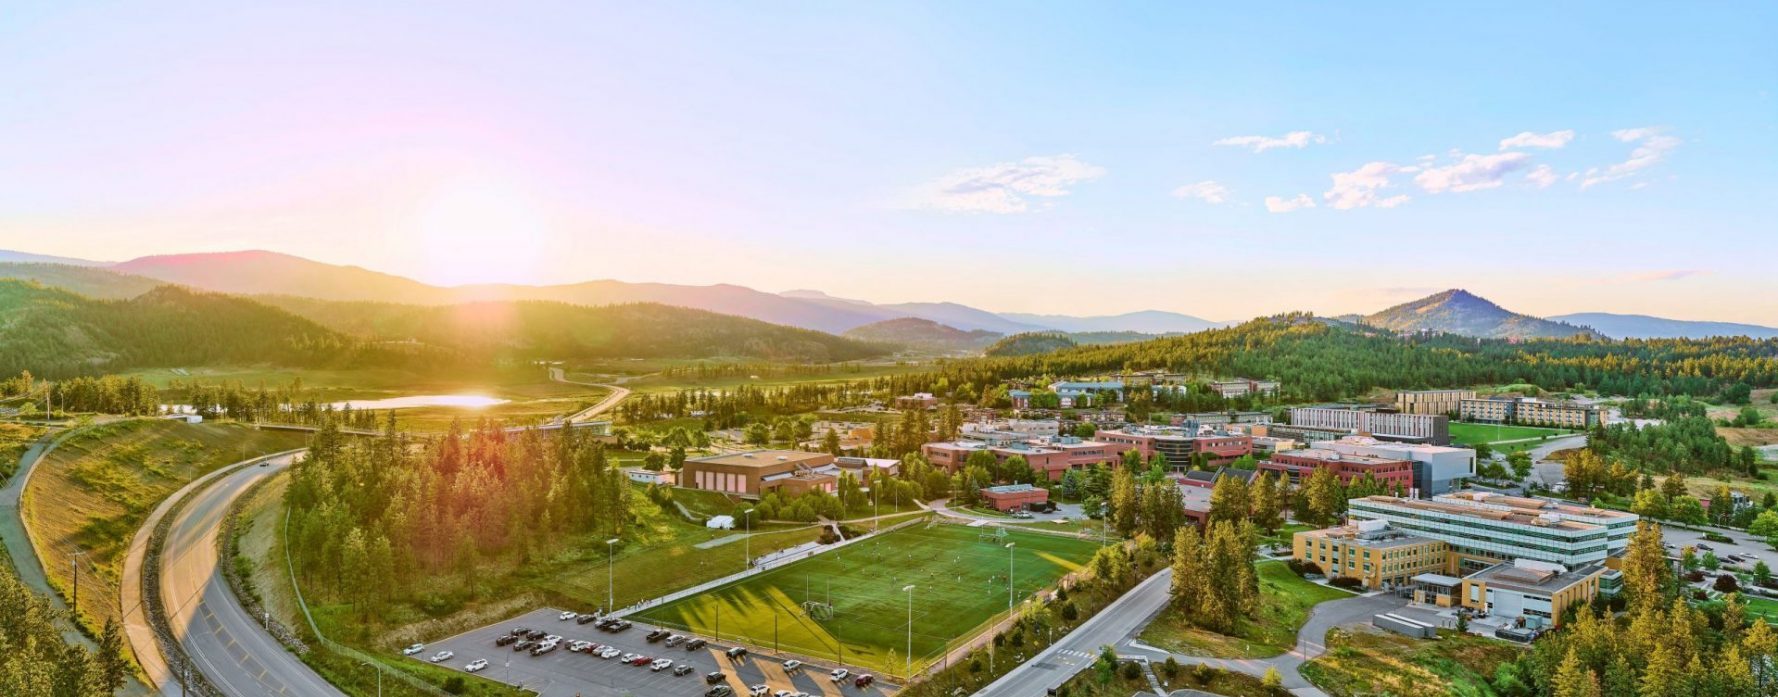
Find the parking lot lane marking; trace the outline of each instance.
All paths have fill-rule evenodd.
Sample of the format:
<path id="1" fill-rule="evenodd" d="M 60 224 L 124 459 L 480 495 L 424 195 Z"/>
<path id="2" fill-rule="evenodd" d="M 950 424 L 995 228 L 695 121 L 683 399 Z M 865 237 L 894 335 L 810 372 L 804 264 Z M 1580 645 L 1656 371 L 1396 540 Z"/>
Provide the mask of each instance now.
<path id="1" fill-rule="evenodd" d="M 826 697 L 843 697 L 843 692 L 840 687 L 839 684 L 830 679 L 830 676 L 822 675 L 814 678 L 822 694 Z"/>
<path id="2" fill-rule="evenodd" d="M 737 695 L 748 695 L 748 687 L 739 675 L 737 664 L 730 660 L 724 649 L 711 646 L 708 650 L 716 664 L 717 668 L 724 673 L 726 681 Z"/>
<path id="3" fill-rule="evenodd" d="M 794 692 L 798 689 L 786 671 L 778 663 L 763 661 L 758 661 L 757 665 L 765 677 L 766 683 L 772 690 L 787 689 Z"/>

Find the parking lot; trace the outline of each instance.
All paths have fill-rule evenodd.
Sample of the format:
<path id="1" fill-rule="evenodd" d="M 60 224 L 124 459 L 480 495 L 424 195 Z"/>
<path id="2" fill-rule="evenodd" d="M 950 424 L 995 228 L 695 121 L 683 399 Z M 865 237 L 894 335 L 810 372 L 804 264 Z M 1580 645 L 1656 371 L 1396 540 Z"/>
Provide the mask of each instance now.
<path id="1" fill-rule="evenodd" d="M 578 624 L 572 620 L 559 620 L 560 609 L 542 608 L 514 618 L 430 643 L 414 659 L 423 661 L 443 649 L 456 654 L 439 665 L 460 671 L 472 660 L 487 659 L 489 666 L 478 674 L 482 677 L 536 691 L 542 697 L 699 696 L 711 688 L 703 676 L 719 669 L 737 697 L 748 697 L 753 686 L 765 684 L 768 697 L 780 690 L 822 697 L 880 696 L 894 694 L 895 688 L 880 681 L 866 688 L 856 688 L 850 678 L 839 684 L 828 679 L 831 666 L 811 664 L 789 674 L 775 657 L 753 654 L 733 662 L 723 653 L 734 644 L 713 642 L 694 651 L 647 642 L 645 636 L 657 628 L 640 623 L 622 632 L 602 632 L 593 624 Z M 620 658 L 603 659 L 595 655 L 567 651 L 568 643 L 583 640 L 658 659 L 671 659 L 674 665 L 692 665 L 692 673 L 675 676 L 670 669 L 656 672 L 647 667 L 624 664 Z M 561 648 L 540 656 L 494 644 L 497 638 L 520 626 L 562 636 Z"/>

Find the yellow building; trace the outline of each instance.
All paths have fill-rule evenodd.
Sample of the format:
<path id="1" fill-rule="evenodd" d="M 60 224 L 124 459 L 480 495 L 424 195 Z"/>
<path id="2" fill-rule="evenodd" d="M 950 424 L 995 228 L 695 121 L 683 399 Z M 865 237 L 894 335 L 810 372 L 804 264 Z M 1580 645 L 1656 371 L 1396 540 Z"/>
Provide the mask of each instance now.
<path id="1" fill-rule="evenodd" d="M 1430 415 L 1452 415 L 1458 413 L 1461 401 L 1476 398 L 1476 392 L 1472 390 L 1449 389 L 1439 390 L 1399 391 L 1396 395 L 1396 408 L 1403 413 Z"/>
<path id="2" fill-rule="evenodd" d="M 1482 614 L 1519 619 L 1528 627 L 1557 626 L 1565 611 L 1571 606 L 1589 601 L 1599 593 L 1604 567 L 1592 565 L 1571 571 L 1557 564 L 1520 559 L 1509 563 L 1503 563 L 1463 578 L 1460 593 L 1462 606 Z"/>
<path id="3" fill-rule="evenodd" d="M 1298 532 L 1293 537 L 1293 558 L 1317 564 L 1328 577 L 1347 576 L 1359 578 L 1364 586 L 1371 589 L 1393 588 L 1403 585 L 1416 575 L 1444 570 L 1449 564 L 1448 546 L 1443 542 L 1400 533 L 1381 525 L 1368 525 L 1362 523 L 1336 528 Z"/>

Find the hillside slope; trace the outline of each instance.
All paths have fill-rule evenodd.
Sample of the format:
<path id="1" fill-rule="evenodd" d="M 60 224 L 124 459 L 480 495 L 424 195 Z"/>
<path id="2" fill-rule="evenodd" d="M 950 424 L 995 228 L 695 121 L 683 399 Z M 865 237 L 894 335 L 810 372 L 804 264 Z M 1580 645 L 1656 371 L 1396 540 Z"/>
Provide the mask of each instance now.
<path id="1" fill-rule="evenodd" d="M 1368 315 L 1362 319 L 1362 324 L 1398 332 L 1441 332 L 1481 338 L 1533 339 L 1562 338 L 1577 336 L 1604 337 L 1589 329 L 1511 312 L 1485 299 L 1460 289 L 1452 289 Z"/>
<path id="2" fill-rule="evenodd" d="M 860 341 L 897 345 L 917 349 L 946 352 L 982 349 L 1000 338 L 1001 334 L 985 330 L 966 331 L 915 316 L 882 321 L 849 330 L 843 334 L 844 337 Z"/>
<path id="3" fill-rule="evenodd" d="M 1553 316 L 1548 319 L 1592 328 L 1607 336 L 1618 339 L 1635 338 L 1702 338 L 1726 336 L 1744 336 L 1757 339 L 1778 338 L 1778 328 L 1758 325 L 1722 322 L 1680 320 L 1643 315 L 1594 312 Z"/>
<path id="4" fill-rule="evenodd" d="M 163 284 L 156 280 L 95 267 L 53 263 L 0 262 L 0 279 L 8 278 L 34 281 L 46 286 L 60 288 L 93 298 L 106 299 L 125 299 L 135 297 Z"/>

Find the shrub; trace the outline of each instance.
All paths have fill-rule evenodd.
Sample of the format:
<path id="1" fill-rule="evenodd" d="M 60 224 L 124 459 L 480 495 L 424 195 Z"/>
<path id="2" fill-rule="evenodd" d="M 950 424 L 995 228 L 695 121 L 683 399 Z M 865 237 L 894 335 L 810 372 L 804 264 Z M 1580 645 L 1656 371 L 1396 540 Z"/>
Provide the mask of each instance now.
<path id="1" fill-rule="evenodd" d="M 1162 664 L 1162 673 L 1170 680 L 1176 678 L 1180 672 L 1181 666 L 1174 657 L 1170 656 Z"/>
<path id="2" fill-rule="evenodd" d="M 1348 589 L 1356 589 L 1362 585 L 1362 579 L 1351 576 L 1338 576 L 1330 580 L 1329 584 L 1336 587 Z"/>
<path id="3" fill-rule="evenodd" d="M 1704 538 L 1711 542 L 1726 543 L 1733 544 L 1734 540 L 1726 536 L 1719 533 L 1708 531 L 1704 533 Z"/>
<path id="4" fill-rule="evenodd" d="M 450 676 L 443 684 L 444 691 L 450 694 L 455 695 L 465 694 L 467 687 L 463 676 Z"/>
<path id="5" fill-rule="evenodd" d="M 1319 575 L 1324 573 L 1317 563 L 1301 560 L 1293 559 L 1287 562 L 1287 567 L 1299 576 L 1312 575 Z"/>
<path id="6" fill-rule="evenodd" d="M 1723 593 L 1727 593 L 1736 592 L 1739 587 L 1736 577 L 1731 574 L 1722 574 L 1717 577 L 1713 585 L 1716 590 Z"/>
<path id="7" fill-rule="evenodd" d="M 1123 663 L 1120 669 L 1120 673 L 1125 679 L 1134 680 L 1141 677 L 1141 667 L 1133 661 Z"/>

